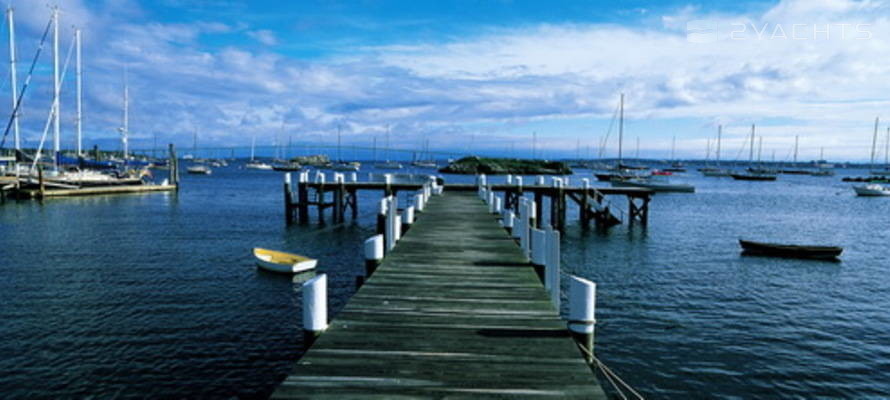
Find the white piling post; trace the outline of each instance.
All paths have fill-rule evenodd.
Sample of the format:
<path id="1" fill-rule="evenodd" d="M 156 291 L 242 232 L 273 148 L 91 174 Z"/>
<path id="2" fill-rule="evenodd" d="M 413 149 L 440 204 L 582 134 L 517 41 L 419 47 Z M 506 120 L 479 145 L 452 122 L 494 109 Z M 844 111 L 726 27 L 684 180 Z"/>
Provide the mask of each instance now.
<path id="1" fill-rule="evenodd" d="M 545 180 L 544 176 L 538 175 L 537 178 L 536 185 L 540 186 L 544 186 L 545 184 Z"/>
<path id="2" fill-rule="evenodd" d="M 590 182 L 589 178 L 582 178 L 582 184 L 584 189 L 587 190 L 590 188 Z"/>
<path id="3" fill-rule="evenodd" d="M 384 174 L 384 183 L 387 185 L 391 185 L 392 183 L 392 175 L 390 174 Z"/>
<path id="4" fill-rule="evenodd" d="M 506 184 L 508 185 L 512 185 L 513 183 L 513 176 L 512 174 L 508 174 L 506 177 Z"/>
<path id="5" fill-rule="evenodd" d="M 511 236 L 515 239 L 520 239 L 521 235 L 522 223 L 522 216 L 525 200 L 526 199 L 521 199 L 519 203 L 516 207 L 516 213 L 514 216 L 513 224 L 513 228 L 511 231 Z"/>
<path id="6" fill-rule="evenodd" d="M 534 228 L 530 228 L 531 238 L 531 262 L 536 265 L 543 266 L 547 264 L 548 251 L 547 244 L 547 233 L 542 230 Z M 548 282 L 545 278 L 545 288 L 549 289 Z"/>
<path id="7" fill-rule="evenodd" d="M 364 252 L 366 271 L 366 277 L 370 277 L 377 268 L 384 257 L 384 236 L 379 234 L 371 237 L 364 242 Z"/>
<path id="8" fill-rule="evenodd" d="M 487 181 L 486 176 L 485 174 L 480 174 L 478 177 L 478 185 L 481 187 L 483 187 L 487 185 Z"/>
<path id="9" fill-rule="evenodd" d="M 416 209 L 417 212 L 423 212 L 425 208 L 425 202 L 424 198 L 422 194 L 416 194 L 414 198 L 414 202 Z"/>
<path id="10" fill-rule="evenodd" d="M 414 220 L 414 213 L 415 209 L 414 206 L 408 206 L 410 207 L 406 207 L 403 211 L 402 218 L 402 224 L 405 225 L 409 225 L 413 224 Z"/>
<path id="11" fill-rule="evenodd" d="M 520 213 L 521 224 L 519 237 L 520 241 L 520 247 L 527 258 L 530 254 L 530 245 L 529 230 L 531 226 L 530 223 L 530 215 L 534 210 L 534 201 L 526 201 L 521 208 Z"/>
<path id="12" fill-rule="evenodd" d="M 569 283 L 569 294 L 568 292 L 569 303 L 568 328 L 577 341 L 590 353 L 587 356 L 588 360 L 592 361 L 593 348 L 595 329 L 595 311 L 596 285 L 594 282 L 571 275 Z"/>
<path id="13" fill-rule="evenodd" d="M 307 281 L 302 285 L 303 301 L 303 328 L 313 339 L 324 331 L 327 327 L 327 281 L 326 274 L 321 274 Z"/>
<path id="14" fill-rule="evenodd" d="M 542 215 L 540 216 L 541 224 L 540 226 L 544 227 L 548 227 L 552 224 L 550 220 L 552 215 L 551 208 L 553 205 L 552 199 L 546 196 L 542 197 L 542 205 L 541 203 L 542 211 Z"/>
<path id="15" fill-rule="evenodd" d="M 523 184 L 523 179 L 521 176 L 517 176 L 514 181 L 516 185 L 519 190 L 522 190 Z"/>
<path id="16" fill-rule="evenodd" d="M 357 182 L 358 176 L 357 172 L 352 172 L 350 175 L 350 181 L 354 183 L 355 182 Z"/>
<path id="17" fill-rule="evenodd" d="M 494 199 L 494 207 L 493 214 L 500 214 L 502 210 L 502 201 L 501 197 L 496 196 Z"/>
<path id="18" fill-rule="evenodd" d="M 393 196 L 387 196 L 385 233 L 386 243 L 386 250 L 391 252 L 394 247 L 397 239 L 396 238 L 395 228 L 396 224 L 395 219 L 396 219 L 397 209 Z"/>
<path id="19" fill-rule="evenodd" d="M 509 229 L 512 233 L 512 231 L 514 227 L 514 222 L 515 214 L 511 211 L 506 211 L 503 221 L 503 227 Z"/>
<path id="20" fill-rule="evenodd" d="M 560 249 L 560 235 L 559 231 L 553 230 L 547 232 L 547 255 L 545 271 L 545 283 L 549 280 L 549 286 L 552 302 L 557 311 L 560 309 L 560 293 L 561 289 L 560 280 L 561 258 Z"/>
<path id="21" fill-rule="evenodd" d="M 489 206 L 489 213 L 494 213 L 495 203 L 495 199 L 496 197 L 493 191 L 489 188 L 487 194 L 487 202 Z"/>

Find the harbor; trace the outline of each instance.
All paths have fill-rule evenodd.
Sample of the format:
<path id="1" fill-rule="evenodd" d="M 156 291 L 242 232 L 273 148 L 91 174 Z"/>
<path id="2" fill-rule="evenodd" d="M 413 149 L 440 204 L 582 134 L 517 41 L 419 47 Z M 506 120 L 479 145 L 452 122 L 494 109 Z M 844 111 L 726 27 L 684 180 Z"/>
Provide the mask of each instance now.
<path id="1" fill-rule="evenodd" d="M 3 399 L 85 398 L 116 399 L 493 399 L 873 399 L 890 398 L 890 302 L 885 249 L 890 237 L 890 120 L 886 114 L 882 53 L 890 44 L 881 30 L 890 8 L 864 0 L 776 0 L 727 4 L 538 2 L 251 2 L 34 2 L 10 0 L 0 24 L 0 96 L 4 115 L 0 149 L 0 394 Z"/>

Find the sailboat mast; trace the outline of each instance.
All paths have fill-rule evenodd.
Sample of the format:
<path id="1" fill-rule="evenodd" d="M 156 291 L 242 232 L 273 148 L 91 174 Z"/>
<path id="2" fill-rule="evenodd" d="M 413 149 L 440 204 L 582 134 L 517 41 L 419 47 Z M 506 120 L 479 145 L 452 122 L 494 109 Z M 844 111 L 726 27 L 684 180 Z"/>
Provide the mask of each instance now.
<path id="1" fill-rule="evenodd" d="M 711 143 L 710 138 L 706 138 L 706 165 L 710 159 Z"/>
<path id="2" fill-rule="evenodd" d="M 874 169 L 874 161 L 875 163 L 877 137 L 878 133 L 879 117 L 876 117 L 875 122 L 872 147 L 871 151 L 870 168 L 870 169 Z"/>
<path id="3" fill-rule="evenodd" d="M 622 161 L 623 141 L 624 119 L 624 93 L 620 93 L 619 118 L 619 130 L 618 153 L 618 160 L 619 168 Z"/>
<path id="4" fill-rule="evenodd" d="M 17 106 L 18 102 L 18 94 L 16 66 L 16 51 L 15 40 L 14 17 L 14 11 L 11 5 L 7 9 L 7 15 L 9 35 L 10 74 L 10 83 L 12 99 L 12 106 L 14 113 L 12 117 L 13 119 L 14 141 L 14 148 L 17 150 L 21 150 L 20 136 Z"/>
<path id="5" fill-rule="evenodd" d="M 755 126 L 756 125 L 752 124 L 751 131 L 750 146 L 749 163 L 753 164 L 754 156 L 754 151 L 755 131 Z"/>
<path id="6" fill-rule="evenodd" d="M 76 58 L 76 153 L 78 157 L 82 156 L 82 67 L 81 48 L 82 42 L 80 29 L 76 29 L 75 32 Z"/>
<path id="7" fill-rule="evenodd" d="M 337 128 L 337 154 L 338 162 L 342 162 L 341 151 L 341 127 L 338 123 Z"/>
<path id="8" fill-rule="evenodd" d="M 60 79 L 59 58 L 59 11 L 58 7 L 54 7 L 52 13 L 53 35 L 53 114 L 53 129 L 54 169 L 58 172 L 60 152 Z"/>
<path id="9" fill-rule="evenodd" d="M 887 168 L 887 165 L 890 165 L 890 126 L 888 126 L 887 129 L 887 137 L 884 141 L 884 168 Z"/>
<path id="10" fill-rule="evenodd" d="M 673 136 L 672 139 L 671 156 L 671 160 L 673 161 L 675 157 L 675 150 L 676 140 L 676 136 Z"/>
<path id="11" fill-rule="evenodd" d="M 759 137 L 758 138 L 758 149 L 757 158 L 758 164 L 760 164 L 762 160 L 762 146 L 763 142 L 762 140 L 762 136 L 761 136 Z"/>
<path id="12" fill-rule="evenodd" d="M 122 141 L 123 155 L 123 159 L 126 160 L 128 159 L 128 105 L 129 101 L 128 90 L 128 70 L 125 66 L 124 74 L 123 113 Z"/>
<path id="13" fill-rule="evenodd" d="M 251 156 L 250 159 L 252 163 L 255 159 L 255 135 L 252 136 L 251 152 Z"/>
<path id="14" fill-rule="evenodd" d="M 796 135 L 795 138 L 794 154 L 793 161 L 795 167 L 797 166 L 798 156 L 798 149 L 799 139 L 799 135 Z"/>
<path id="15" fill-rule="evenodd" d="M 720 153 L 721 149 L 722 129 L 722 125 L 718 125 L 717 145 L 716 152 L 716 162 L 719 167 L 720 164 Z"/>

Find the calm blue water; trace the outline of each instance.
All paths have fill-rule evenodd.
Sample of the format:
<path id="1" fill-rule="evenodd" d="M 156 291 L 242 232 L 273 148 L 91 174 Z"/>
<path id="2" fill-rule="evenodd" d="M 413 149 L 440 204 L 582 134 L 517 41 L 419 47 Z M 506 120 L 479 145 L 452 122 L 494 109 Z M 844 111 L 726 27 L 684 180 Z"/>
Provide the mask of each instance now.
<path id="1" fill-rule="evenodd" d="M 319 271 L 328 273 L 332 314 L 341 308 L 355 289 L 355 277 L 364 270 L 359 244 L 372 233 L 378 193 L 362 194 L 360 222 L 337 226 L 284 226 L 280 173 L 218 167 L 211 176 L 184 176 L 181 193 L 63 199 L 44 202 L 8 202 L 0 206 L 0 381 L 3 398 L 64 397 L 265 397 L 281 382 L 302 352 L 299 281 L 256 271 L 249 250 L 255 246 L 286 249 L 320 258 Z M 885 257 L 890 209 L 887 199 L 857 199 L 839 178 L 781 176 L 778 182 L 740 182 L 689 176 L 698 193 L 655 196 L 649 228 L 618 226 L 606 233 L 580 229 L 573 218 L 563 242 L 564 270 L 598 282 L 597 354 L 627 381 L 650 397 L 843 397 L 890 397 L 890 288 Z M 783 260 L 739 256 L 737 238 L 844 245 L 846 249 L 841 263 Z M 468 177 L 445 177 L 452 182 Z"/>

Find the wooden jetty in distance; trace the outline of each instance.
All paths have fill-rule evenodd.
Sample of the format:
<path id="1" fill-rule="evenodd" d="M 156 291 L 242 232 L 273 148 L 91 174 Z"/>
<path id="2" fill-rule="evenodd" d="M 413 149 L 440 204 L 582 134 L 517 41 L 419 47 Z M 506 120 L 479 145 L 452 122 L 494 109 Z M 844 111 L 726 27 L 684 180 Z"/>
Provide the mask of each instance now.
<path id="1" fill-rule="evenodd" d="M 326 329 L 315 341 L 271 397 L 277 399 L 316 398 L 498 398 L 537 397 L 606 399 L 602 388 L 558 312 L 559 284 L 556 280 L 556 304 L 552 303 L 553 290 L 548 294 L 527 255 L 498 223 L 498 216 L 472 192 L 465 186 L 447 186 L 443 195 L 419 201 L 419 218 L 414 223 L 410 216 L 418 202 L 401 213 L 410 227 L 370 276 L 330 325 L 326 325 L 326 309 L 313 302 L 327 298 L 319 294 L 315 281 L 304 284 L 304 329 Z M 379 235 L 366 242 L 366 259 L 369 246 L 382 259 L 383 245 Z M 388 193 L 415 188 L 411 185 L 389 185 L 385 189 Z M 353 184 L 350 188 L 378 190 L 385 187 L 368 184 Z M 587 324 L 592 339 L 592 309 L 588 321 L 569 321 L 569 328 L 574 323 Z M 389 200 L 388 218 L 395 221 L 393 202 Z M 549 259 L 555 260 L 558 280 L 558 250 Z M 558 247 L 558 232 L 551 232 Z M 553 272 L 548 265 L 545 277 Z M 345 189 L 350 184 L 338 182 Z"/>
<path id="2" fill-rule="evenodd" d="M 523 185 L 520 177 L 509 177 L 506 184 L 481 184 L 490 191 L 504 193 L 504 208 L 513 209 L 521 197 L 530 194 L 535 198 L 536 215 L 542 216 L 545 196 L 550 200 L 550 220 L 553 227 L 563 232 L 566 224 L 567 198 L 578 205 L 580 222 L 587 227 L 592 219 L 598 226 L 607 227 L 621 223 L 625 214 L 620 210 L 612 206 L 605 196 L 625 196 L 628 200 L 627 222 L 632 223 L 638 221 L 644 225 L 648 225 L 649 203 L 654 193 L 651 189 L 628 187 L 591 187 L 587 179 L 582 179 L 582 186 L 569 186 L 562 184 L 545 185 L 543 176 L 532 185 Z M 413 192 L 419 190 L 425 182 L 397 182 L 388 177 L 383 181 L 359 182 L 354 172 L 348 182 L 343 174 L 333 182 L 326 182 L 323 173 L 317 173 L 314 180 L 310 180 L 308 174 L 300 174 L 295 193 L 290 181 L 285 182 L 284 190 L 285 218 L 287 222 L 309 223 L 310 207 L 315 207 L 320 224 L 325 222 L 325 210 L 331 209 L 333 223 L 344 222 L 346 213 L 350 210 L 353 220 L 358 216 L 358 199 L 356 192 L 360 190 L 381 191 L 384 196 L 396 195 L 400 192 Z M 476 184 L 444 184 L 446 192 L 476 192 L 480 186 Z M 537 218 L 536 227 L 541 228 L 543 218 Z M 559 182 L 564 182 L 560 177 Z"/>

